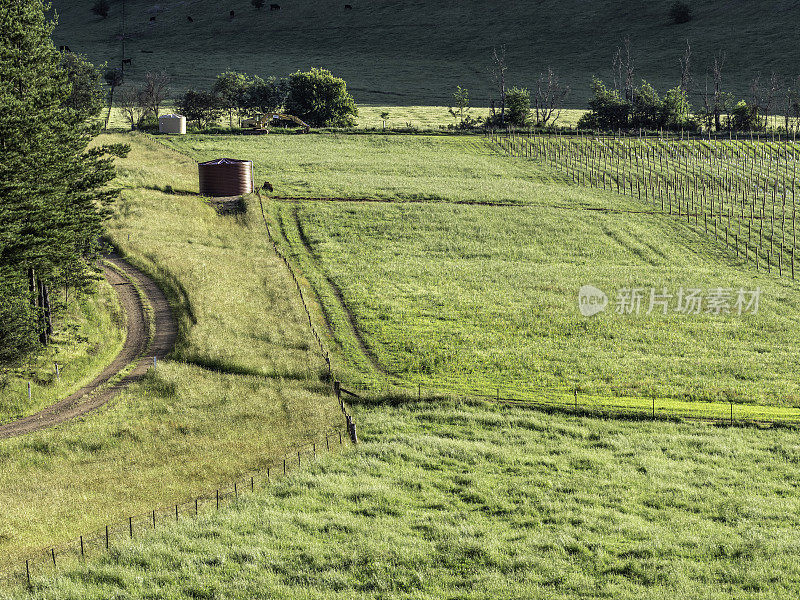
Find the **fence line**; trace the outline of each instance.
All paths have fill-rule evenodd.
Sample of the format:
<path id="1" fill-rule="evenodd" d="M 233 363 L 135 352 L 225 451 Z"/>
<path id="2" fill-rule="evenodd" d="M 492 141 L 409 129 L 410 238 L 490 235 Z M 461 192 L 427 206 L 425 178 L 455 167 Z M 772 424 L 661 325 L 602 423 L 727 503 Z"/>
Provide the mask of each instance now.
<path id="1" fill-rule="evenodd" d="M 643 420 L 691 420 L 730 425 L 763 425 L 800 427 L 800 408 L 740 403 L 731 400 L 705 401 L 688 401 L 651 396 L 641 397 L 599 396 L 583 392 L 575 388 L 532 387 L 525 391 L 499 386 L 490 391 L 474 386 L 412 383 L 396 379 L 379 384 L 352 381 L 348 385 L 359 393 L 349 392 L 362 402 L 368 404 L 372 395 L 378 394 L 390 399 L 409 402 L 448 399 L 455 401 L 478 401 L 501 405 L 588 416 L 621 418 Z"/>
<path id="2" fill-rule="evenodd" d="M 286 475 L 294 465 L 295 455 L 299 469 L 304 453 L 316 457 L 319 440 L 321 450 L 322 438 L 297 446 L 266 468 L 266 474 L 254 472 L 246 477 L 235 479 L 216 488 L 213 495 L 205 494 L 174 505 L 166 508 L 154 509 L 146 513 L 128 517 L 125 522 L 107 525 L 103 528 L 19 560 L 17 568 L 12 567 L 4 572 L 0 570 L 0 582 L 9 585 L 21 584 L 31 586 L 35 576 L 44 571 L 53 572 L 62 565 L 76 564 L 85 559 L 96 550 L 109 551 L 114 543 L 135 538 L 137 532 L 155 530 L 159 524 L 177 522 L 183 516 L 199 516 L 201 508 L 208 509 L 210 504 L 218 511 L 221 504 L 230 499 L 238 500 L 239 495 L 247 491 L 254 492 L 259 474 L 263 485 L 268 484 L 272 478 Z M 290 262 L 274 239 L 267 220 L 260 191 L 256 189 L 268 238 L 276 254 L 284 263 L 297 288 L 309 325 L 326 365 L 326 375 L 331 383 L 345 421 L 345 436 L 340 427 L 324 431 L 325 450 L 329 450 L 332 443 L 342 445 L 347 437 L 353 445 L 357 443 L 356 423 L 342 398 L 340 382 L 334 380 L 330 356 L 321 337 L 314 326 L 310 309 L 298 278 Z"/>
<path id="3" fill-rule="evenodd" d="M 507 155 L 541 160 L 559 170 L 569 183 L 612 191 L 633 197 L 651 205 L 653 212 L 685 219 L 689 226 L 716 240 L 737 257 L 753 264 L 757 271 L 777 272 L 795 280 L 798 262 L 796 226 L 798 181 L 797 172 L 800 159 L 800 145 L 787 139 L 780 141 L 687 140 L 635 137 L 570 136 L 488 131 L 486 137 L 496 150 Z"/>
<path id="4" fill-rule="evenodd" d="M 106 553 L 122 542 L 137 538 L 162 526 L 174 523 L 189 517 L 198 517 L 203 511 L 218 510 L 226 502 L 237 501 L 242 494 L 254 492 L 267 486 L 276 478 L 281 478 L 294 469 L 302 466 L 304 457 L 306 465 L 316 458 L 318 451 L 330 451 L 332 447 L 341 446 L 349 439 L 353 440 L 348 422 L 347 428 L 336 427 L 324 431 L 311 441 L 294 446 L 284 454 L 276 458 L 266 467 L 231 480 L 216 487 L 213 492 L 203 494 L 175 504 L 150 510 L 107 525 L 60 545 L 55 545 L 15 560 L 10 567 L 0 572 L 0 582 L 8 586 L 21 585 L 31 586 L 37 577 L 44 573 L 51 574 L 62 567 L 74 566 L 92 557 Z"/>

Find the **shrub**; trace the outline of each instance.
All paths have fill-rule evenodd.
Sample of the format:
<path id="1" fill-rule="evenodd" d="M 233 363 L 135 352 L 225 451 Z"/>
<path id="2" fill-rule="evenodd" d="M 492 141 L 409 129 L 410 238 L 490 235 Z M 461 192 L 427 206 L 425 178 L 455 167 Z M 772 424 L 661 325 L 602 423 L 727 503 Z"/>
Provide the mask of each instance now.
<path id="1" fill-rule="evenodd" d="M 265 0 L 251 0 L 251 3 L 253 7 L 259 10 L 261 10 L 265 4 Z"/>
<path id="2" fill-rule="evenodd" d="M 91 9 L 94 14 L 100 16 L 103 18 L 107 18 L 110 10 L 110 2 L 107 0 L 97 0 L 93 5 Z"/>
<path id="3" fill-rule="evenodd" d="M 286 104 L 286 110 L 314 127 L 346 127 L 354 125 L 357 114 L 357 108 L 353 99 L 346 90 L 346 83 L 343 79 L 334 77 L 329 70 L 313 68 L 307 72 L 297 72 L 289 76 L 288 93 Z"/>
<path id="4" fill-rule="evenodd" d="M 508 124 L 523 127 L 527 125 L 529 120 L 531 100 L 530 92 L 526 89 L 514 87 L 506 93 L 506 120 Z"/>
<path id="5" fill-rule="evenodd" d="M 742 99 L 732 110 L 730 116 L 730 125 L 733 130 L 738 131 L 751 131 L 761 128 L 761 119 L 758 112 L 758 107 L 754 105 L 749 105 Z"/>
<path id="6" fill-rule="evenodd" d="M 686 2 L 676 1 L 671 6 L 669 10 L 669 15 L 675 24 L 680 24 L 689 22 L 692 18 L 692 9 Z"/>
<path id="7" fill-rule="evenodd" d="M 589 103 L 590 110 L 581 117 L 577 126 L 582 129 L 613 130 L 628 127 L 629 116 L 632 108 L 630 102 L 622 99 L 616 90 L 608 89 L 602 81 L 596 78 L 592 81 L 593 97 Z"/>

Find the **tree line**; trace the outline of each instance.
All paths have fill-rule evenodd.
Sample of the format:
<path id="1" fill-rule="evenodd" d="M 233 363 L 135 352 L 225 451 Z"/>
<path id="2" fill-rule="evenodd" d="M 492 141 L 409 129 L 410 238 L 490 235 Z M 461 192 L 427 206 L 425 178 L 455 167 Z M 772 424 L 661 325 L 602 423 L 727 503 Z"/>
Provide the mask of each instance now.
<path id="1" fill-rule="evenodd" d="M 114 177 L 113 157 L 126 154 L 126 145 L 88 146 L 102 126 L 98 118 L 105 105 L 101 73 L 82 57 L 58 52 L 50 39 L 55 22 L 46 19 L 43 0 L 0 0 L 0 144 L 0 365 L 16 364 L 29 353 L 49 343 L 69 290 L 74 294 L 91 290 L 97 278 L 96 260 L 102 249 L 103 223 L 118 192 L 106 186 Z M 64 292 L 64 303 L 56 299 L 56 289 Z"/>
<path id="2" fill-rule="evenodd" d="M 243 119 L 280 111 L 295 115 L 313 127 L 349 127 L 354 125 L 357 112 L 355 101 L 347 91 L 346 82 L 324 69 L 313 68 L 309 71 L 294 73 L 285 78 L 265 77 L 234 71 L 226 71 L 219 75 L 208 90 L 189 89 L 175 99 L 177 109 L 191 125 L 201 130 L 215 126 L 223 117 L 227 117 L 230 128 L 240 127 Z M 111 70 L 105 77 L 111 89 L 110 113 L 115 87 L 124 86 L 118 96 L 117 104 L 131 129 L 144 129 L 156 126 L 161 107 L 169 98 L 170 77 L 164 72 L 147 72 L 141 86 L 123 85 L 122 70 Z"/>

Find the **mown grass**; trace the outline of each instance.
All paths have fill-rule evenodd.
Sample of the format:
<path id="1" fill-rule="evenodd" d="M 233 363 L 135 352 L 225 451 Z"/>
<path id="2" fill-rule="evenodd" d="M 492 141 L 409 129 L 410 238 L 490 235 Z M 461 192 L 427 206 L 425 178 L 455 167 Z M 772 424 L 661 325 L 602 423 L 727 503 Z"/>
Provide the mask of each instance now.
<path id="1" fill-rule="evenodd" d="M 56 320 L 51 345 L 19 367 L 0 370 L 0 423 L 12 421 L 33 413 L 71 394 L 90 382 L 111 362 L 121 349 L 125 338 L 124 317 L 113 289 L 103 281 L 98 284 L 96 294 L 75 297 L 74 293 L 67 295 L 65 307 Z M 28 396 L 28 383 L 31 383 L 31 397 Z M 60 302 L 64 301 L 64 292 L 60 291 Z"/>
<path id="2" fill-rule="evenodd" d="M 342 456 L 322 456 L 317 463 L 217 513 L 186 521 L 127 544 L 57 577 L 37 575 L 32 598 L 111 598 L 526 598 L 784 598 L 794 595 L 800 576 L 797 541 L 800 449 L 794 431 L 742 429 L 657 422 L 607 421 L 486 406 L 443 403 L 376 408 L 357 413 L 363 437 L 358 448 Z"/>
<path id="3" fill-rule="evenodd" d="M 209 86 L 219 73 L 231 69 L 277 77 L 315 66 L 326 67 L 346 80 L 358 103 L 397 105 L 447 105 L 457 84 L 469 88 L 475 106 L 488 106 L 491 98 L 498 100 L 490 73 L 492 48 L 505 45 L 509 84 L 534 88 L 539 75 L 551 64 L 573 91 L 569 98 L 570 106 L 585 108 L 593 75 L 611 80 L 611 66 L 616 48 L 629 38 L 635 66 L 635 80 L 646 79 L 662 91 L 675 86 L 680 78 L 679 60 L 688 38 L 693 46 L 692 65 L 697 91 L 703 88 L 703 76 L 717 52 L 727 52 L 724 73 L 725 87 L 739 98 L 749 98 L 748 85 L 760 70 L 763 81 L 773 69 L 781 77 L 796 77 L 795 23 L 799 17 L 797 5 L 789 0 L 763 0 L 759 2 L 697 0 L 691 3 L 695 18 L 685 25 L 674 25 L 668 17 L 669 2 L 588 3 L 579 0 L 531 2 L 527 0 L 509 0 L 502 5 L 476 0 L 449 1 L 357 2 L 349 12 L 340 0 L 283 0 L 280 11 L 254 10 L 248 0 L 177 2 L 173 1 L 127 0 L 127 54 L 133 61 L 126 69 L 126 81 L 138 84 L 146 71 L 164 69 L 172 76 L 174 90 Z M 57 0 L 53 5 L 61 20 L 54 34 L 56 43 L 87 54 L 94 63 L 118 67 L 120 58 L 121 5 L 113 3 L 107 20 L 91 15 L 90 4 Z M 695 108 L 702 105 L 699 95 L 691 96 Z"/>
<path id="4" fill-rule="evenodd" d="M 266 240 L 260 212 L 222 218 L 199 197 L 157 190 L 185 190 L 197 175 L 193 162 L 139 136 L 113 136 L 98 140 L 132 143 L 131 155 L 120 163 L 118 182 L 125 188 L 110 227 L 110 237 L 130 260 L 156 277 L 167 290 L 181 325 L 177 349 L 141 382 L 122 392 L 107 408 L 70 423 L 21 438 L 0 441 L 0 553 L 0 569 L 32 550 L 61 543 L 104 525 L 206 492 L 221 481 L 268 463 L 272 457 L 339 422 L 341 414 L 324 378 L 324 366 L 298 303 L 292 280 Z"/>

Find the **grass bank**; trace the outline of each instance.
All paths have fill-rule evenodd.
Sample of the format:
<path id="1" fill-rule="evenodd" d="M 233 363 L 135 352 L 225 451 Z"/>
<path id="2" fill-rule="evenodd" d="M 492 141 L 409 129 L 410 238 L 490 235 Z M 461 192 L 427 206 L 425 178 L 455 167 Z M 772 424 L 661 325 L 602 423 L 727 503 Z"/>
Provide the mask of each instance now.
<path id="1" fill-rule="evenodd" d="M 176 350 L 140 383 L 125 390 L 108 407 L 76 421 L 22 438 L 0 441 L 0 502 L 5 506 L 0 521 L 0 567 L 34 549 L 57 544 L 110 523 L 195 496 L 240 473 L 258 468 L 283 451 L 340 421 L 338 406 L 322 378 L 323 366 L 289 276 L 265 238 L 259 212 L 222 218 L 199 198 L 161 190 L 186 190 L 197 175 L 193 162 L 140 136 L 113 136 L 98 141 L 131 142 L 132 152 L 120 165 L 118 183 L 125 188 L 110 227 L 111 238 L 130 260 L 156 278 L 167 291 L 181 326 Z"/>
<path id="2" fill-rule="evenodd" d="M 707 409 L 718 417 L 728 401 L 782 407 L 800 405 L 796 358 L 797 284 L 754 271 L 729 257 L 715 243 L 634 198 L 564 185 L 560 176 L 540 164 L 493 155 L 480 138 L 440 138 L 420 136 L 335 136 L 191 137 L 167 139 L 169 144 L 203 160 L 226 155 L 254 160 L 257 181 L 268 178 L 281 198 L 268 202 L 273 226 L 319 299 L 321 312 L 331 324 L 331 340 L 339 350 L 339 375 L 346 381 L 367 384 L 385 381 L 385 374 L 411 383 L 514 396 L 534 398 L 552 388 L 608 400 L 624 396 L 645 410 L 654 397 L 679 414 L 699 409 L 679 402 L 721 402 Z M 762 289 L 758 314 L 713 316 L 648 313 L 651 288 L 677 295 L 681 288 L 718 289 Z M 578 290 L 589 283 L 607 292 L 612 306 L 602 315 L 587 320 L 577 311 Z M 636 287 L 648 292 L 638 316 L 614 313 L 617 290 Z M 335 201 L 301 200 L 327 196 Z"/>

